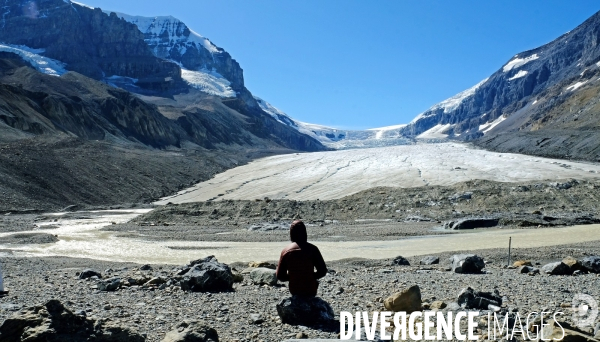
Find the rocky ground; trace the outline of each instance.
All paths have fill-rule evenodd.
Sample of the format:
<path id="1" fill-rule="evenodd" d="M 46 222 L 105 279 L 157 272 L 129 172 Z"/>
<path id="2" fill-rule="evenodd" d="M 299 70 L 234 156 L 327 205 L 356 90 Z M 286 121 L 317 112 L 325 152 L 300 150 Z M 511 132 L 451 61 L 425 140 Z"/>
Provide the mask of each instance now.
<path id="1" fill-rule="evenodd" d="M 89 208 L 112 208 L 138 206 L 142 203 L 148 203 L 204 180 L 211 178 L 215 174 L 257 158 L 278 153 L 290 152 L 284 149 L 260 151 L 252 148 L 209 150 L 194 145 L 178 149 L 153 149 L 140 145 L 119 142 L 113 143 L 102 141 L 88 141 L 72 138 L 61 139 L 43 138 L 5 142 L 0 138 L 0 195 L 0 214 L 57 211 L 69 206 L 77 206 L 77 210 Z"/>
<path id="2" fill-rule="evenodd" d="M 109 226 L 104 229 L 118 232 L 123 236 L 164 240 L 213 241 L 286 241 L 289 225 L 294 218 L 301 218 L 307 223 L 309 234 L 319 240 L 376 240 L 399 237 L 448 233 L 448 224 L 467 218 L 480 217 L 495 218 L 495 228 L 538 228 L 579 224 L 599 223 L 598 209 L 600 182 L 572 180 L 561 182 L 504 183 L 478 180 L 460 183 L 453 186 L 435 186 L 416 188 L 375 188 L 336 200 L 318 201 L 300 201 L 263 199 L 252 201 L 226 200 L 162 206 L 128 223 Z"/>
<path id="3" fill-rule="evenodd" d="M 187 293 L 171 283 L 158 287 L 125 286 L 114 292 L 98 291 L 96 281 L 78 279 L 78 273 L 87 268 L 99 270 L 104 277 L 162 277 L 170 279 L 174 265 L 152 265 L 150 270 L 140 270 L 140 264 L 112 263 L 94 260 L 62 258 L 18 258 L 7 256 L 2 258 L 6 289 L 10 291 L 8 296 L 0 298 L 0 322 L 28 307 L 42 304 L 51 299 L 57 299 L 73 312 L 84 311 L 88 318 L 110 322 L 115 325 L 125 326 L 146 336 L 148 341 L 159 341 L 179 323 L 185 320 L 203 319 L 218 332 L 220 341 L 280 341 L 287 338 L 337 338 L 337 329 L 296 326 L 281 323 L 274 305 L 289 295 L 285 284 L 270 285 L 254 285 L 246 274 L 243 281 L 235 283 L 233 292 L 215 293 Z M 424 308 L 436 301 L 442 301 L 450 306 L 443 311 L 458 309 L 454 304 L 461 289 L 468 287 L 481 291 L 498 291 L 504 298 L 503 306 L 521 315 L 540 310 L 567 311 L 576 293 L 585 293 L 600 301 L 600 277 L 596 274 L 584 274 L 576 276 L 556 276 L 519 274 L 517 269 L 506 269 L 507 258 L 505 250 L 483 250 L 476 253 L 486 259 L 485 274 L 458 274 L 450 271 L 447 260 L 450 254 L 440 254 L 441 265 L 418 265 L 422 257 L 407 258 L 412 266 L 392 265 L 392 258 L 384 260 L 349 259 L 328 263 L 329 273 L 320 283 L 319 296 L 331 304 L 337 317 L 340 311 L 383 311 L 383 299 L 414 284 L 420 287 Z M 600 240 L 587 243 L 555 247 L 513 250 L 512 260 L 530 260 L 534 266 L 560 260 L 567 256 L 578 258 L 600 254 Z M 247 264 L 238 263 L 230 265 L 238 273 L 246 268 Z M 480 327 L 482 334 L 485 327 Z"/>

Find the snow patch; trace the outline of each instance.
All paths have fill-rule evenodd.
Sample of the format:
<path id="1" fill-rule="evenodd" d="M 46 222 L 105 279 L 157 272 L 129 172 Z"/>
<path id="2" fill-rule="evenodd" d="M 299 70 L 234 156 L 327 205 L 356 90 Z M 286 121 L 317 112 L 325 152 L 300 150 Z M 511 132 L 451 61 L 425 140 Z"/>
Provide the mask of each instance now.
<path id="1" fill-rule="evenodd" d="M 406 124 L 399 124 L 401 125 L 397 125 L 382 127 L 378 128 L 368 129 L 368 131 L 375 131 L 375 139 L 382 139 L 384 135 L 384 133 L 389 131 L 396 130 L 403 128 L 407 126 Z"/>
<path id="2" fill-rule="evenodd" d="M 444 124 L 446 125 L 438 124 L 437 125 L 424 132 L 417 136 L 418 139 L 444 139 L 448 137 L 448 134 L 443 133 L 446 131 L 450 128 L 454 126 L 455 125 L 449 124 Z"/>
<path id="3" fill-rule="evenodd" d="M 95 7 L 84 4 L 79 2 L 73 1 L 65 0 L 65 2 L 74 4 L 84 7 L 91 9 L 95 9 Z"/>
<path id="4" fill-rule="evenodd" d="M 569 91 L 574 91 L 576 90 L 587 83 L 589 81 L 580 81 L 572 85 L 567 87 L 566 90 Z"/>
<path id="5" fill-rule="evenodd" d="M 534 54 L 530 56 L 525 58 L 518 58 L 518 57 L 508 62 L 503 68 L 503 72 L 507 72 L 515 68 L 518 68 L 530 62 L 539 58 L 538 54 Z"/>
<path id="6" fill-rule="evenodd" d="M 236 93 L 230 86 L 231 83 L 224 77 L 214 70 L 202 69 L 198 71 L 188 70 L 184 68 L 180 68 L 182 72 L 181 77 L 192 87 L 206 93 L 222 97 L 236 97 Z"/>
<path id="7" fill-rule="evenodd" d="M 154 46 L 154 55 L 161 57 L 166 57 L 163 50 L 180 43 L 189 47 L 194 45 L 198 48 L 201 46 L 212 54 L 216 54 L 221 52 L 210 40 L 191 30 L 180 20 L 171 16 L 161 16 L 153 17 L 133 16 L 117 12 L 113 12 L 119 17 L 127 21 L 136 25 L 140 31 L 147 36 L 145 40 L 149 45 Z M 108 14 L 114 11 L 103 11 Z M 179 51 L 185 53 L 184 49 Z"/>
<path id="8" fill-rule="evenodd" d="M 509 81 L 523 77 L 527 75 L 528 73 L 528 71 L 524 70 L 520 70 L 519 72 L 507 80 L 509 80 Z"/>
<path id="9" fill-rule="evenodd" d="M 506 119 L 506 117 L 502 116 L 491 122 L 489 122 L 479 126 L 479 131 L 481 131 L 485 134 L 490 131 L 495 127 Z"/>
<path id="10" fill-rule="evenodd" d="M 45 74 L 55 76 L 60 76 L 68 71 L 65 68 L 65 64 L 61 62 L 41 55 L 45 50 L 43 49 L 34 49 L 21 45 L 0 44 L 0 51 L 15 53 L 28 62 L 39 71 Z"/>

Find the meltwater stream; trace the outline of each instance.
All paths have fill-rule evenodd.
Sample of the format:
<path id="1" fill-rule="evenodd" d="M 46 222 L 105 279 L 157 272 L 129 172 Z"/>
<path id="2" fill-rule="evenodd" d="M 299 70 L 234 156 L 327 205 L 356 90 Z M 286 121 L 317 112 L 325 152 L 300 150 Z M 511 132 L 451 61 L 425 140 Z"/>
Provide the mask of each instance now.
<path id="1" fill-rule="evenodd" d="M 209 242 L 187 241 L 147 241 L 142 239 L 118 237 L 116 232 L 100 231 L 102 227 L 115 223 L 123 223 L 151 210 L 149 209 L 97 211 L 64 214 L 62 213 L 51 214 L 59 220 L 55 223 L 48 223 L 59 227 L 51 230 L 42 230 L 43 225 L 37 230 L 23 233 L 38 233 L 42 231 L 58 235 L 60 241 L 52 244 L 26 245 L 0 245 L 0 250 L 8 251 L 14 255 L 31 257 L 64 256 L 78 258 L 88 258 L 111 261 L 162 264 L 183 264 L 191 260 L 214 254 L 221 262 L 276 260 L 281 250 L 288 242 Z M 600 240 L 600 224 L 559 228 L 478 230 L 464 233 L 425 236 L 383 241 L 349 241 L 343 242 L 315 241 L 327 261 L 354 257 L 376 259 L 390 258 L 398 255 L 409 256 L 464 250 L 470 250 L 507 247 L 509 235 L 514 248 L 538 247 Z M 1 237 L 15 233 L 2 233 Z"/>

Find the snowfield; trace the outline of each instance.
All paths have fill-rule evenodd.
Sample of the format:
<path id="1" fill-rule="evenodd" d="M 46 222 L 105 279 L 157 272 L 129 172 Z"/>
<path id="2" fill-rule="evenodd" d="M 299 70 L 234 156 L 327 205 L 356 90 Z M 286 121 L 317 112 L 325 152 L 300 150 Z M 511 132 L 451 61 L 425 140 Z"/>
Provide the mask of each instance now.
<path id="1" fill-rule="evenodd" d="M 258 97 L 254 96 L 259 105 L 262 109 L 276 120 L 295 129 L 301 133 L 305 134 L 317 140 L 326 146 L 336 150 L 379 147 L 397 145 L 404 145 L 412 143 L 399 132 L 405 125 L 404 124 L 363 130 L 346 130 L 298 121 L 292 118 L 284 112 Z"/>
<path id="2" fill-rule="evenodd" d="M 175 195 L 161 199 L 157 204 L 180 203 L 227 199 L 243 199 L 250 200 L 267 197 L 274 199 L 313 200 L 322 200 L 339 198 L 374 187 L 417 187 L 429 185 L 450 185 L 468 180 L 481 179 L 505 182 L 532 181 L 545 181 L 574 178 L 579 179 L 600 178 L 600 165 L 581 163 L 523 155 L 491 152 L 456 143 L 393 146 L 380 148 L 345 150 L 326 152 L 289 154 L 264 158 L 217 175 L 212 179 L 198 184 Z"/>
<path id="3" fill-rule="evenodd" d="M 31 64 L 37 70 L 42 73 L 54 76 L 60 76 L 67 72 L 65 68 L 65 64 L 59 61 L 41 55 L 46 51 L 43 49 L 34 49 L 21 45 L 15 45 L 0 43 L 0 51 L 14 53 L 20 56 L 24 60 Z"/>

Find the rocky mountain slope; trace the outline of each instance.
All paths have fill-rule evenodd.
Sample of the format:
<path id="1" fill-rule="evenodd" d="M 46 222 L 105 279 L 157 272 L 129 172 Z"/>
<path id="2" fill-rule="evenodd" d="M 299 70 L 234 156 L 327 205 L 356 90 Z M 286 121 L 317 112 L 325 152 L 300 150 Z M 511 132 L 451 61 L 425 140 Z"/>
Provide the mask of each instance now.
<path id="1" fill-rule="evenodd" d="M 518 152 L 555 157 L 600 160 L 600 122 L 597 115 L 598 91 L 600 84 L 600 11 L 571 31 L 544 46 L 517 54 L 491 76 L 473 87 L 431 108 L 418 116 L 400 132 L 406 136 L 427 139 L 438 139 L 451 138 L 475 142 L 484 147 L 501 151 Z"/>
<path id="2" fill-rule="evenodd" d="M 83 82 L 86 88 L 103 88 L 89 80 L 64 73 L 73 71 L 109 85 L 113 88 L 99 91 L 111 98 L 124 97 L 119 106 L 97 110 L 99 117 L 109 113 L 113 121 L 118 120 L 116 111 L 130 112 L 131 120 L 141 120 L 129 106 L 153 113 L 152 124 L 160 122 L 165 127 L 127 125 L 129 139 L 152 147 L 179 146 L 185 141 L 209 148 L 219 144 L 252 145 L 263 139 L 259 145 L 269 144 L 292 149 L 313 151 L 325 149 L 320 143 L 278 122 L 262 111 L 244 84 L 242 68 L 228 53 L 187 28 L 183 23 L 172 17 L 145 18 L 107 12 L 66 0 L 45 0 L 34 3 L 15 0 L 6 0 L 0 25 L 0 51 L 15 54 L 42 73 L 61 77 L 54 80 L 30 73 L 22 79 L 19 74 L 6 81 L 12 85 L 28 83 L 33 78 L 42 78 L 54 86 L 43 87 L 35 90 L 50 93 L 61 93 L 61 103 L 68 97 L 77 96 L 82 87 L 67 90 L 67 82 Z M 186 113 L 170 118 L 164 116 L 152 106 L 114 88 L 121 88 L 140 95 L 171 98 L 183 94 L 200 94 L 201 102 L 214 102 L 222 111 L 210 115 L 186 101 Z M 87 115 L 78 112 L 79 108 L 73 107 L 74 111 L 60 114 L 46 112 L 65 130 L 81 138 L 104 138 L 102 131 L 108 128 L 95 119 L 93 126 L 76 127 L 81 122 L 72 120 L 73 116 Z M 95 135 L 82 134 L 81 130 L 97 130 Z M 228 105 L 237 107 L 231 114 Z M 231 134 L 210 134 L 218 131 Z M 62 125 L 71 119 L 72 125 Z M 138 139 L 139 134 L 147 136 L 143 139 Z M 114 136 L 114 128 L 107 129 Z"/>
<path id="3" fill-rule="evenodd" d="M 215 173 L 266 154 L 300 151 L 317 151 L 326 149 L 320 142 L 278 121 L 263 111 L 244 85 L 242 68 L 226 52 L 190 30 L 182 23 L 170 17 L 158 22 L 154 19 L 144 28 L 142 18 L 110 13 L 66 0 L 44 0 L 33 2 L 5 0 L 0 9 L 0 143 L 3 153 L 0 163 L 1 193 L 0 211 L 31 209 L 55 209 L 71 204 L 104 205 L 150 201 L 189 185 L 190 181 L 206 180 Z"/>

